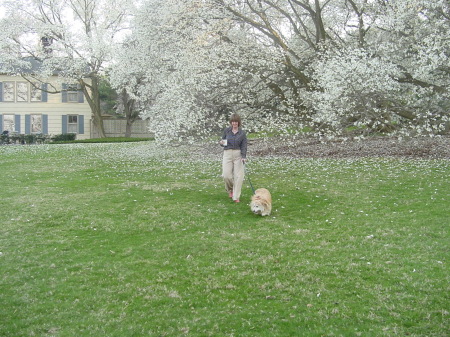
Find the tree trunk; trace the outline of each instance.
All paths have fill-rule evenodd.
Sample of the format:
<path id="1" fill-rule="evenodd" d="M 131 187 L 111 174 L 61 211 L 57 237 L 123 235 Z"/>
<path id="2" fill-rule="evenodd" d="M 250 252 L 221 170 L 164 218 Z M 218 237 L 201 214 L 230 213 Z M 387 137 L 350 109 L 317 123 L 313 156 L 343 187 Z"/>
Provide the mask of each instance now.
<path id="1" fill-rule="evenodd" d="M 85 96 L 88 102 L 91 109 L 94 127 L 97 129 L 100 138 L 107 138 L 104 129 L 103 120 L 101 114 L 100 100 L 99 89 L 99 78 L 96 76 L 91 76 L 91 83 L 88 83 L 83 80 L 79 80 L 81 85 Z"/>
<path id="2" fill-rule="evenodd" d="M 316 28 L 316 43 L 320 43 L 325 41 L 326 39 L 326 32 L 324 24 L 322 17 L 322 9 L 319 0 L 315 0 L 315 14 L 312 15 Z"/>
<path id="3" fill-rule="evenodd" d="M 135 100 L 130 98 L 125 88 L 122 91 L 122 97 L 126 119 L 126 128 L 125 137 L 131 137 L 132 127 L 133 124 L 137 117 L 137 114 L 135 110 L 134 111 Z"/>
<path id="4" fill-rule="evenodd" d="M 126 128 L 125 137 L 129 138 L 130 136 L 131 138 L 132 126 L 132 125 L 134 121 L 131 121 L 131 120 L 127 118 L 126 123 Z"/>
<path id="5" fill-rule="evenodd" d="M 103 119 L 102 119 L 100 114 L 96 113 L 93 113 L 93 125 L 96 129 L 98 133 L 100 138 L 106 138 L 106 134 L 104 130 Z"/>

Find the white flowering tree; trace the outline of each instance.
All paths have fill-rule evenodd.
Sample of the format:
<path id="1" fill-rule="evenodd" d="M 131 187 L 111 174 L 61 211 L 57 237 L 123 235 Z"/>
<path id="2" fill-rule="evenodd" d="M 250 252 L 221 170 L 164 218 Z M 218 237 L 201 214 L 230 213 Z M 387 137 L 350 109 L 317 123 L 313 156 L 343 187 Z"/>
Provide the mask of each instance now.
<path id="1" fill-rule="evenodd" d="M 113 82 L 128 88 L 133 97 L 141 103 L 143 115 L 152 119 L 152 128 L 160 139 L 172 139 L 187 136 L 205 136 L 223 126 L 230 112 L 240 112 L 244 117 L 246 128 L 257 131 L 274 129 L 279 131 L 300 132 L 307 126 L 318 134 L 336 135 L 352 129 L 364 134 L 375 132 L 393 132 L 431 135 L 448 132 L 449 92 L 449 6 L 447 1 L 405 0 L 390 1 L 356 0 L 146 0 L 138 11 L 130 46 L 116 66 L 128 65 L 114 72 Z"/>
<path id="2" fill-rule="evenodd" d="M 43 81 L 50 75 L 57 72 L 61 78 L 69 79 L 80 85 L 91 108 L 94 122 L 101 136 L 105 137 L 101 115 L 99 93 L 98 89 L 99 79 L 105 67 L 112 59 L 112 53 L 113 47 L 120 43 L 123 38 L 125 30 L 129 29 L 129 15 L 132 11 L 133 2 L 122 0 L 65 0 L 61 1 L 45 0 L 22 0 L 20 1 L 4 1 L 6 16 L 1 21 L 0 41 L 2 48 L 0 52 L 0 63 L 4 65 L 2 71 L 20 73 L 21 69 L 30 68 L 29 58 L 43 62 L 39 73 L 35 73 L 33 81 L 37 79 Z M 27 77 L 31 75 L 27 72 L 20 74 Z"/>
<path id="3" fill-rule="evenodd" d="M 126 128 L 125 137 L 130 137 L 133 123 L 141 114 L 143 106 L 152 102 L 144 99 L 145 96 L 140 91 L 145 85 L 145 73 L 142 68 L 142 62 L 140 62 L 140 54 L 135 45 L 136 41 L 129 37 L 125 43 L 116 47 L 114 51 L 114 60 L 108 68 L 107 77 L 113 88 L 118 93 L 117 111 L 125 116 L 126 120 Z"/>
<path id="4" fill-rule="evenodd" d="M 121 67 L 122 62 L 118 62 L 112 72 L 111 80 L 116 85 L 129 84 L 129 91 L 139 93 L 135 96 L 144 104 L 144 116 L 151 117 L 154 130 L 159 138 L 170 138 L 194 135 L 206 135 L 212 130 L 217 130 L 223 126 L 231 111 L 241 112 L 248 118 L 247 125 L 261 130 L 264 120 L 260 115 L 270 117 L 273 111 L 284 111 L 278 105 L 286 103 L 277 96 L 283 96 L 283 90 L 277 87 L 276 81 L 284 81 L 283 55 L 261 44 L 260 37 L 251 34 L 250 28 L 234 20 L 234 17 L 212 2 L 204 1 L 163 1 L 151 0 L 142 7 L 137 17 L 131 47 L 127 51 L 137 56 L 133 63 L 126 67 Z M 140 78 L 138 90 L 132 85 Z"/>
<path id="5" fill-rule="evenodd" d="M 370 19 L 370 25 L 362 25 L 362 34 L 358 34 L 358 43 L 347 43 L 339 48 L 332 48 L 323 52 L 310 70 L 318 89 L 309 95 L 311 110 L 314 110 L 313 120 L 325 129 L 337 131 L 347 127 L 355 127 L 366 133 L 377 131 L 387 131 L 410 135 L 434 135 L 448 132 L 449 122 L 450 100 L 448 88 L 450 84 L 449 59 L 450 41 L 444 37 L 450 35 L 449 6 L 443 1 L 432 2 L 419 0 L 407 1 L 399 0 L 395 2 L 384 2 L 382 6 L 370 6 L 370 15 L 363 16 Z"/>

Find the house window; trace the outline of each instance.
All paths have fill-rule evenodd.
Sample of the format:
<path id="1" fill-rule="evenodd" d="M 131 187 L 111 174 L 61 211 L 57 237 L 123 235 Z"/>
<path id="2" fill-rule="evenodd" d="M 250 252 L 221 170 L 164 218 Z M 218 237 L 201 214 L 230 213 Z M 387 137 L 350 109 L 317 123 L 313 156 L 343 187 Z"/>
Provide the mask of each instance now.
<path id="1" fill-rule="evenodd" d="M 17 87 L 17 102 L 28 102 L 28 83 L 24 82 L 18 82 L 16 83 Z"/>
<path id="2" fill-rule="evenodd" d="M 4 116 L 3 114 L 3 130 L 1 131 L 5 131 L 14 132 L 15 130 L 15 124 L 14 119 L 15 121 L 15 116 L 13 115 L 9 115 L 5 114 Z"/>
<path id="3" fill-rule="evenodd" d="M 14 102 L 15 98 L 15 88 L 14 82 L 3 82 L 3 101 L 6 102 Z"/>
<path id="4" fill-rule="evenodd" d="M 68 115 L 68 122 L 67 129 L 68 133 L 78 133 L 78 115 Z"/>
<path id="5" fill-rule="evenodd" d="M 78 102 L 78 88 L 77 84 L 68 84 L 67 89 L 67 102 Z"/>
<path id="6" fill-rule="evenodd" d="M 33 134 L 38 133 L 42 133 L 43 129 L 42 128 L 42 115 L 32 115 L 30 116 L 31 120 L 31 133 Z"/>
<path id="7" fill-rule="evenodd" d="M 40 88 L 40 84 L 38 83 L 33 83 L 33 84 L 31 87 L 31 102 L 41 102 L 42 100 L 42 91 Z"/>

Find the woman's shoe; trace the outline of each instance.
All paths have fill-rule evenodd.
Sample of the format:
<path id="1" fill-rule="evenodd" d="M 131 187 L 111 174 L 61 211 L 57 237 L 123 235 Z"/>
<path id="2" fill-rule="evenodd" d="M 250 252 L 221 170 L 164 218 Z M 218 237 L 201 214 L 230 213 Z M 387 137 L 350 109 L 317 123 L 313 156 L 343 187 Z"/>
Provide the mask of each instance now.
<path id="1" fill-rule="evenodd" d="M 229 192 L 229 197 L 232 198 L 233 197 L 233 193 L 231 192 Z"/>
<path id="2" fill-rule="evenodd" d="M 239 203 L 240 201 L 241 200 L 237 199 L 233 201 L 236 203 Z"/>

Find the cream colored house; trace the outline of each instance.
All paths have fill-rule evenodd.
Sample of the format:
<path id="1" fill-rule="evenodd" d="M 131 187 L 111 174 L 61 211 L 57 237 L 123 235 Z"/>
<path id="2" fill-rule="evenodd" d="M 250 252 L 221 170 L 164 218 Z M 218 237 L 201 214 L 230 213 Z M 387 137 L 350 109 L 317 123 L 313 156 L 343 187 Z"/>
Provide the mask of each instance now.
<path id="1" fill-rule="evenodd" d="M 24 134 L 33 134 L 56 135 L 70 133 L 76 133 L 76 139 L 85 139 L 90 138 L 91 130 L 91 110 L 82 92 L 76 85 L 72 85 L 65 83 L 57 76 L 50 78 L 46 84 L 40 85 L 36 88 L 30 82 L 19 76 L 0 75 L 0 132 L 7 131 L 11 133 Z M 56 88 L 60 92 L 56 93 L 51 93 L 46 91 L 55 91 L 52 87 Z"/>

